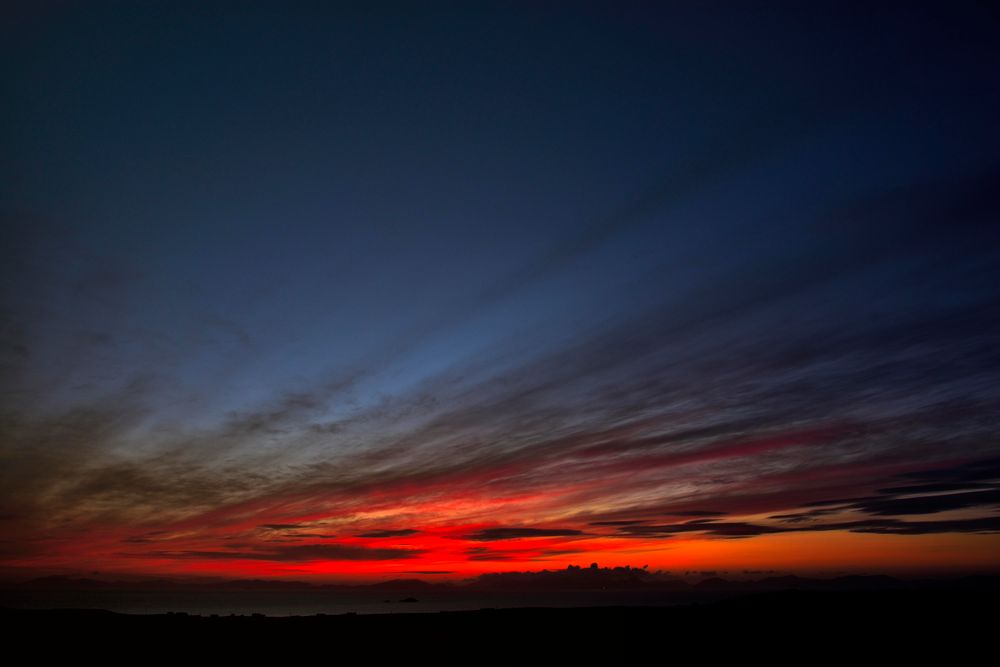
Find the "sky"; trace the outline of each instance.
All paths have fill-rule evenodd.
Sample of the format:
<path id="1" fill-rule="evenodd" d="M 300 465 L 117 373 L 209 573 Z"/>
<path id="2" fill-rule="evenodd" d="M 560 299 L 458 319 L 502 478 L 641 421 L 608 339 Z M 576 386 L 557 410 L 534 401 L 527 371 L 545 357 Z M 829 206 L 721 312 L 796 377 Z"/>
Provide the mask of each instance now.
<path id="1" fill-rule="evenodd" d="M 482 573 L 590 564 L 657 568 L 950 574 L 995 571 L 1000 563 L 1000 123 L 1000 18 L 984 3 L 586 3 L 34 2 L 5 4 L 0 20 L 4 101 L 0 112 L 0 577 L 77 573 L 358 580 L 419 576 L 433 581 Z"/>

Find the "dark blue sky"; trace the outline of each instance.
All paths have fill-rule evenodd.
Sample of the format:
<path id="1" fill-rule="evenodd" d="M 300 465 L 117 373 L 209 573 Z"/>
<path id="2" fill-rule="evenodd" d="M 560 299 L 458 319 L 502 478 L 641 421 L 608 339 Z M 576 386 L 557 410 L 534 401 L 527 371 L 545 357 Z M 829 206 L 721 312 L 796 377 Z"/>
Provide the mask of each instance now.
<path id="1" fill-rule="evenodd" d="M 579 525 L 583 518 L 644 517 L 654 508 L 728 498 L 719 511 L 746 516 L 828 498 L 855 483 L 870 493 L 895 476 L 989 460 L 998 455 L 997 184 L 1000 173 L 1000 45 L 996 12 L 986 4 L 662 3 L 402 3 L 169 3 L 28 3 L 3 11 L 2 48 L 3 383 L 5 514 L 16 567 L 30 563 L 41 526 L 101 521 L 124 527 L 196 517 L 226 507 L 296 518 L 289 496 L 304 488 L 324 508 L 372 486 L 410 489 L 399 497 L 468 492 L 458 471 L 473 472 L 492 497 L 592 480 L 588 491 L 501 516 L 506 523 Z M 819 428 L 822 447 L 797 446 L 779 459 L 746 451 L 694 471 L 670 458 Z M 481 525 L 482 515 L 435 513 L 436 525 Z M 812 499 L 796 474 L 832 470 Z M 584 447 L 607 446 L 610 460 L 591 468 Z M 646 475 L 595 482 L 633 462 Z M 964 505 L 994 517 L 996 498 Z M 629 432 L 629 442 L 605 442 L 615 428 Z"/>

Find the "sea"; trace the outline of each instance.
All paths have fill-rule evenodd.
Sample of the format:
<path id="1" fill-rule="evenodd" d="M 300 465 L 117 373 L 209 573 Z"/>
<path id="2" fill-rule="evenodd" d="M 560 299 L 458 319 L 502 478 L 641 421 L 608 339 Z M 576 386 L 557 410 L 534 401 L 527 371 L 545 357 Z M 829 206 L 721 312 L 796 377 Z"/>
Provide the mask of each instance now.
<path id="1" fill-rule="evenodd" d="M 533 607 L 662 606 L 709 602 L 722 596 L 718 592 L 700 591 L 603 591 L 599 590 L 540 592 L 506 591 L 407 591 L 399 592 L 377 591 L 166 591 L 162 590 L 52 591 L 15 591 L 0 591 L 0 607 L 40 609 L 100 609 L 129 614 L 187 613 L 193 615 L 218 616 L 261 614 L 268 616 L 298 616 L 354 614 L 434 613 L 448 611 Z"/>

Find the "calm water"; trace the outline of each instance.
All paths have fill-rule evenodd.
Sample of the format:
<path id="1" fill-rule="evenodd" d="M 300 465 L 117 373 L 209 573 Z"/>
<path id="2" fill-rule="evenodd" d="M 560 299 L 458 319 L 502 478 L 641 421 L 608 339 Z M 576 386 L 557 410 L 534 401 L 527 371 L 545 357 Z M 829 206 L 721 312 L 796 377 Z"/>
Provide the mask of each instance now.
<path id="1" fill-rule="evenodd" d="M 545 593 L 505 592 L 488 593 L 454 592 L 332 592 L 244 591 L 208 592 L 174 591 L 89 591 L 83 592 L 16 591 L 0 593 L 0 606 L 43 609 L 56 608 L 95 608 L 134 614 L 149 614 L 177 612 L 206 615 L 213 614 L 223 615 L 260 613 L 272 616 L 357 613 L 362 614 L 454 611 L 486 608 L 608 606 L 622 605 L 641 606 L 665 606 L 709 601 L 719 596 L 697 591 L 668 592 L 567 592 Z M 403 597 L 417 597 L 417 602 L 399 602 Z"/>

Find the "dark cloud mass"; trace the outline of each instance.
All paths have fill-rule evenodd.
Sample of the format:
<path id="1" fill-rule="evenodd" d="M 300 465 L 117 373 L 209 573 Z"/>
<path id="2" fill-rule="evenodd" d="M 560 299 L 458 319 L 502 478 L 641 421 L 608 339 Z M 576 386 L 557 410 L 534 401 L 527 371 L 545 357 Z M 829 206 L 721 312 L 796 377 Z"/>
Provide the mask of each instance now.
<path id="1" fill-rule="evenodd" d="M 577 536 L 583 534 L 581 530 L 566 529 L 520 528 L 494 528 L 484 529 L 468 535 L 467 539 L 478 541 L 491 541 L 512 540 L 525 538 Z"/>
<path id="2" fill-rule="evenodd" d="M 968 480 L 920 486 L 892 487 L 880 490 L 877 496 L 855 499 L 814 501 L 805 505 L 819 508 L 769 516 L 779 523 L 766 525 L 728 522 L 711 519 L 694 520 L 679 524 L 635 525 L 628 521 L 608 522 L 618 526 L 618 532 L 635 537 L 669 537 L 683 533 L 697 532 L 723 537 L 743 537 L 784 532 L 837 531 L 907 535 L 950 533 L 994 533 L 1000 531 L 1000 515 L 971 518 L 916 520 L 911 515 L 930 515 L 956 510 L 1000 510 L 1000 476 L 996 476 L 996 460 L 974 461 L 957 467 L 909 472 L 899 477 Z M 825 520 L 848 512 L 866 514 L 871 518 L 849 521 Z M 976 490 L 965 491 L 969 486 Z"/>
<path id="3" fill-rule="evenodd" d="M 382 538 L 403 537 L 416 534 L 420 531 L 412 529 L 391 529 L 387 530 L 383 530 L 373 531 L 366 533 L 359 534 L 358 537 L 369 538 Z"/>

